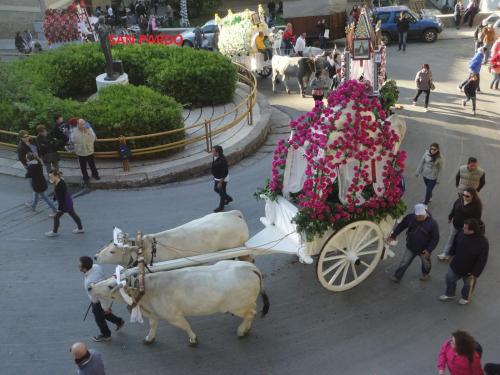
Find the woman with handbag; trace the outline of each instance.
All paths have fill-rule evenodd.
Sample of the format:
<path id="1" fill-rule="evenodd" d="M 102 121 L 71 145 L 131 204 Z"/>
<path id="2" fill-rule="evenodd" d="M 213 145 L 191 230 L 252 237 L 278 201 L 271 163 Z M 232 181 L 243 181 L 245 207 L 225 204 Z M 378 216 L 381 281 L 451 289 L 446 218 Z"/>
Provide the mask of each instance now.
<path id="1" fill-rule="evenodd" d="M 436 89 L 432 81 L 432 73 L 428 64 L 423 64 L 421 68 L 417 73 L 415 78 L 415 82 L 417 87 L 417 93 L 413 100 L 413 105 L 416 106 L 419 97 L 422 93 L 425 93 L 425 111 L 427 112 L 428 110 L 430 91 Z"/>
<path id="2" fill-rule="evenodd" d="M 58 203 L 57 211 L 54 216 L 53 230 L 45 233 L 46 237 L 53 237 L 57 236 L 61 217 L 66 213 L 70 215 L 77 225 L 77 228 L 73 229 L 73 233 L 85 233 L 80 218 L 74 210 L 72 198 L 65 182 L 62 178 L 62 172 L 53 170 L 49 171 L 49 181 L 55 185 L 54 192 L 54 196 Z"/>

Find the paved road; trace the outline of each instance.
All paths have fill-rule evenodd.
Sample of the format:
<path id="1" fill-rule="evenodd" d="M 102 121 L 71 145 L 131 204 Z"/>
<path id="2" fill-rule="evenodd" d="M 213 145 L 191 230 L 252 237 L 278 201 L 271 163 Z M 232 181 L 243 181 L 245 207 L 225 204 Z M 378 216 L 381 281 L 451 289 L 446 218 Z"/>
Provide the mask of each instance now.
<path id="1" fill-rule="evenodd" d="M 425 283 L 419 282 L 419 264 L 412 265 L 400 286 L 391 284 L 385 275 L 397 264 L 397 258 L 382 263 L 368 280 L 353 290 L 340 294 L 332 294 L 322 289 L 316 279 L 314 266 L 298 264 L 294 257 L 281 255 L 258 258 L 257 263 L 265 275 L 265 285 L 271 300 L 271 311 L 265 319 L 257 318 L 250 336 L 242 340 L 236 337 L 237 319 L 231 316 L 214 316 L 190 319 L 201 342 L 197 349 L 188 348 L 185 334 L 165 323 L 161 323 L 156 344 L 145 348 L 141 341 L 147 330 L 146 326 L 129 324 L 108 343 L 92 344 L 103 356 L 109 374 L 354 374 L 434 374 L 437 350 L 451 331 L 459 328 L 469 330 L 483 344 L 485 361 L 500 361 L 498 314 L 500 310 L 498 269 L 500 262 L 496 245 L 500 239 L 497 216 L 499 176 L 497 172 L 500 149 L 498 94 L 486 89 L 487 74 L 483 74 L 483 93 L 479 94 L 478 115 L 474 118 L 462 108 L 455 86 L 458 79 L 463 77 L 471 42 L 439 41 L 433 45 L 411 44 L 405 54 L 398 54 L 392 46 L 389 74 L 398 80 L 401 90 L 401 103 L 410 104 L 413 91 L 413 78 L 418 65 L 427 61 L 433 70 L 438 93 L 432 93 L 432 112 L 424 113 L 420 107 L 405 109 L 409 128 L 404 146 L 409 152 L 406 201 L 411 205 L 422 198 L 424 187 L 422 181 L 414 179 L 413 171 L 425 147 L 434 140 L 441 144 L 446 161 L 444 178 L 435 195 L 432 212 L 440 223 L 442 236 L 447 236 L 446 216 L 455 194 L 453 179 L 456 168 L 470 155 L 476 155 L 487 172 L 487 183 L 482 197 L 486 204 L 484 214 L 491 245 L 491 256 L 484 275 L 480 278 L 473 304 L 463 307 L 455 303 L 443 303 L 436 300 L 443 291 L 446 266 L 435 262 L 431 280 Z M 148 233 L 171 227 L 211 212 L 217 203 L 208 177 L 168 186 L 124 191 L 95 191 L 77 198 L 75 204 L 87 231 L 84 235 L 71 234 L 72 223 L 64 217 L 59 237 L 47 240 L 42 233 L 51 227 L 46 213 L 32 214 L 21 205 L 30 191 L 26 181 L 0 175 L 0 230 L 2 234 L 0 265 L 0 293 L 2 301 L 0 325 L 0 357 L 2 361 L 2 374 L 67 374 L 74 371 L 68 348 L 75 339 L 90 342 L 89 337 L 98 332 L 92 319 L 81 322 L 88 303 L 77 266 L 79 255 L 92 254 L 110 239 L 113 224 L 132 232 L 139 228 Z M 231 169 L 229 192 L 236 198 L 233 207 L 244 211 L 252 235 L 262 228 L 257 218 L 263 214 L 263 204 L 252 197 L 253 192 L 269 174 L 271 142 L 278 136 L 274 134 L 262 151 Z M 271 97 L 272 104 L 294 116 L 310 107 L 312 100 L 279 93 Z M 124 306 L 114 305 L 115 312 L 123 317 L 127 314 Z"/>

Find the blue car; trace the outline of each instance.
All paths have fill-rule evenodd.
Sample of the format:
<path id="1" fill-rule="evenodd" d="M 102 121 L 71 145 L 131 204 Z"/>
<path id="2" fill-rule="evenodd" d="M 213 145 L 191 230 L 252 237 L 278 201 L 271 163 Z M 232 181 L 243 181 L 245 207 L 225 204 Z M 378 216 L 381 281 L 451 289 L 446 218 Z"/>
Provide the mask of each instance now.
<path id="1" fill-rule="evenodd" d="M 437 38 L 438 34 L 442 31 L 443 27 L 442 22 L 433 16 L 420 16 L 415 13 L 406 6 L 389 6 L 385 7 L 376 8 L 373 13 L 373 15 L 375 24 L 378 20 L 382 21 L 381 29 L 383 42 L 387 45 L 391 42 L 398 42 L 398 32 L 396 22 L 402 11 L 410 22 L 410 26 L 407 36 L 408 40 L 413 39 L 418 39 L 429 43 L 434 42 Z"/>

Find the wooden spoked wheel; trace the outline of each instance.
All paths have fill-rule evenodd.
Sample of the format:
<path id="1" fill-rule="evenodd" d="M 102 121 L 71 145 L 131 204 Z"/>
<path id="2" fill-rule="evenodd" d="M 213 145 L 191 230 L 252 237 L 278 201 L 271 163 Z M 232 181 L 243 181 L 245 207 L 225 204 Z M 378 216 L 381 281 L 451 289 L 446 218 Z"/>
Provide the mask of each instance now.
<path id="1" fill-rule="evenodd" d="M 380 260 L 384 247 L 384 240 L 382 231 L 376 223 L 369 221 L 357 221 L 349 224 L 331 236 L 325 243 L 320 254 L 317 265 L 317 275 L 320 282 L 325 288 L 331 291 L 338 292 L 347 290 L 359 284 L 367 278 L 373 271 Z"/>

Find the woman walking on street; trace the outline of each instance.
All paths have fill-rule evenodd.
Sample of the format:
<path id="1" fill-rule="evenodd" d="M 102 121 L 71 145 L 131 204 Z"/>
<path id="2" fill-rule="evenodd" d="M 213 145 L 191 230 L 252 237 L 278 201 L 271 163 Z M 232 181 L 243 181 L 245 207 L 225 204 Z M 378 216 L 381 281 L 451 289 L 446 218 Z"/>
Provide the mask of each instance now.
<path id="1" fill-rule="evenodd" d="M 441 174 L 443 166 L 443 159 L 440 153 L 439 144 L 433 142 L 430 146 L 429 150 L 426 150 L 417 168 L 416 175 L 418 178 L 422 174 L 426 189 L 425 198 L 423 204 L 428 205 L 432 200 L 432 192 L 435 186 L 435 185 L 439 183 L 439 178 Z"/>
<path id="2" fill-rule="evenodd" d="M 482 203 L 475 189 L 469 187 L 464 189 L 463 194 L 454 203 L 451 211 L 449 215 L 450 231 L 447 242 L 442 253 L 438 255 L 438 260 L 446 261 L 450 259 L 449 253 L 455 237 L 458 232 L 463 228 L 464 222 L 467 219 L 475 219 L 480 220 L 482 213 Z"/>
<path id="3" fill-rule="evenodd" d="M 478 87 L 478 80 L 477 76 L 473 73 L 471 73 L 469 78 L 463 88 L 466 97 L 462 102 L 462 103 L 465 108 L 467 102 L 471 99 L 472 103 L 473 115 L 476 115 L 476 94 Z"/>
<path id="4" fill-rule="evenodd" d="M 456 331 L 452 333 L 452 337 L 443 344 L 440 350 L 438 358 L 438 370 L 440 375 L 444 375 L 447 367 L 451 375 L 483 375 L 484 373 L 482 369 L 480 355 L 477 351 L 478 344 L 472 336 L 466 332 L 462 331 Z"/>
<path id="5" fill-rule="evenodd" d="M 496 43 L 495 44 L 493 49 L 489 67 L 491 72 L 493 76 L 493 80 L 490 84 L 490 89 L 493 89 L 494 86 L 497 91 L 499 89 L 500 79 L 500 36 Z M 495 48 L 498 43 L 498 48 L 499 50 L 495 52 Z"/>
<path id="6" fill-rule="evenodd" d="M 417 93 L 413 100 L 413 105 L 415 106 L 420 95 L 424 92 L 425 94 L 425 110 L 427 113 L 428 109 L 430 92 L 432 84 L 432 73 L 428 64 L 423 64 L 421 70 L 416 73 L 415 81 L 417 88 Z"/>
<path id="7" fill-rule="evenodd" d="M 84 233 L 81 221 L 79 217 L 74 210 L 73 205 L 73 201 L 66 184 L 62 178 L 62 172 L 58 171 L 51 170 L 49 173 L 49 181 L 55 185 L 54 191 L 55 197 L 58 203 L 58 208 L 56 213 L 54 217 L 53 230 L 45 233 L 46 236 L 51 237 L 57 236 L 60 223 L 60 219 L 66 212 L 70 215 L 77 225 L 77 228 L 73 229 L 73 233 Z"/>
<path id="8" fill-rule="evenodd" d="M 31 179 L 31 184 L 33 192 L 33 199 L 31 203 L 27 202 L 26 206 L 30 208 L 34 211 L 36 208 L 38 201 L 40 197 L 46 202 L 49 207 L 53 212 L 48 216 L 54 217 L 57 212 L 57 210 L 55 206 L 52 202 L 47 196 L 45 192 L 48 188 L 48 185 L 43 172 L 42 162 L 38 156 L 32 153 L 29 153 L 26 155 L 27 159 L 27 172 L 25 177 Z"/>

